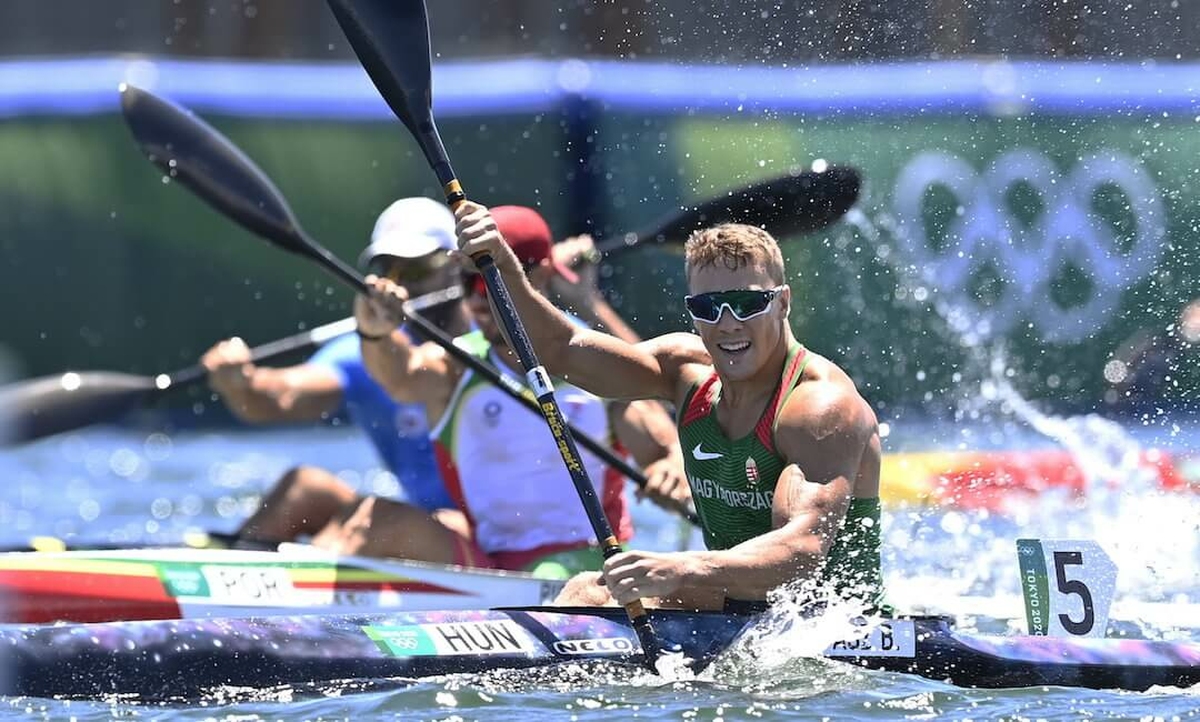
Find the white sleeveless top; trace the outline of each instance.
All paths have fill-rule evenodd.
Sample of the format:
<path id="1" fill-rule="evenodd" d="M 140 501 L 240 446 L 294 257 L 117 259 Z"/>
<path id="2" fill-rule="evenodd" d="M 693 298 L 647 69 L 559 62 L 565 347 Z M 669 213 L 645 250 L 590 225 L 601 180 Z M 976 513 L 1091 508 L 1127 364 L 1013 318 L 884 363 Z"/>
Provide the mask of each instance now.
<path id="1" fill-rule="evenodd" d="M 548 545 L 594 542 L 595 536 L 552 435 L 543 418 L 468 368 L 456 387 L 446 411 L 431 431 L 448 490 L 473 525 L 476 544 L 486 553 L 529 550 Z M 587 392 L 564 383 L 555 387 L 555 397 L 567 421 L 601 443 L 608 441 L 610 431 L 605 401 Z M 622 493 L 623 477 L 608 469 L 599 458 L 580 448 L 582 461 L 615 529 L 629 526 Z M 479 356 L 485 347 L 487 359 L 504 374 L 506 368 L 480 335 L 471 334 L 456 341 Z"/>

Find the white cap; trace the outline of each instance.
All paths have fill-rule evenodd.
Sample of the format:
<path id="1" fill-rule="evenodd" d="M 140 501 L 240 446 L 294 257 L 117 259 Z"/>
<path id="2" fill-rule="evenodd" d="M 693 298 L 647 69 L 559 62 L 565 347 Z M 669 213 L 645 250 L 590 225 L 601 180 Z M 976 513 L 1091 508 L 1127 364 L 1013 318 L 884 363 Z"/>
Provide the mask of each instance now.
<path id="1" fill-rule="evenodd" d="M 444 204 L 425 197 L 412 197 L 397 200 L 385 209 L 378 218 L 371 235 L 371 242 L 359 257 L 359 265 L 364 268 L 377 256 L 384 255 L 410 259 L 422 257 L 439 250 L 450 251 L 456 247 L 455 218 L 451 212 Z"/>

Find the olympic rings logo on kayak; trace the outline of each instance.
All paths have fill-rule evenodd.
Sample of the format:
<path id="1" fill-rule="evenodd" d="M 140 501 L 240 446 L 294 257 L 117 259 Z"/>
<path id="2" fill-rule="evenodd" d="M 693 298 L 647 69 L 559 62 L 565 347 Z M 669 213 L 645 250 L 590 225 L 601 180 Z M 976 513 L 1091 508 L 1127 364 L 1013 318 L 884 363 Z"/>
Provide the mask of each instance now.
<path id="1" fill-rule="evenodd" d="M 1020 148 L 1002 154 L 981 174 L 960 157 L 941 151 L 923 152 L 911 160 L 897 176 L 893 198 L 898 229 L 897 242 L 904 262 L 913 264 L 926 282 L 936 285 L 948 308 L 947 318 L 956 329 L 986 337 L 1007 334 L 1023 321 L 1033 324 L 1044 340 L 1068 344 L 1081 341 L 1110 321 L 1124 292 L 1153 273 L 1163 255 L 1166 230 L 1165 210 L 1157 189 L 1139 160 L 1109 149 L 1081 158 L 1066 175 L 1039 150 Z M 930 190 L 947 190 L 958 203 L 957 213 L 941 232 L 931 233 L 926 213 Z M 1120 216 L 1108 218 L 1096 209 L 1112 190 L 1121 195 Z M 1078 297 L 1064 304 L 1056 293 L 1072 283 L 1072 272 Z M 980 275 L 990 271 L 993 277 L 988 296 L 979 292 Z M 1013 202 L 1014 196 L 1026 199 L 1019 209 Z"/>
<path id="2" fill-rule="evenodd" d="M 420 640 L 414 635 L 395 635 L 387 637 L 388 645 L 395 649 L 410 650 L 416 650 L 420 645 Z"/>

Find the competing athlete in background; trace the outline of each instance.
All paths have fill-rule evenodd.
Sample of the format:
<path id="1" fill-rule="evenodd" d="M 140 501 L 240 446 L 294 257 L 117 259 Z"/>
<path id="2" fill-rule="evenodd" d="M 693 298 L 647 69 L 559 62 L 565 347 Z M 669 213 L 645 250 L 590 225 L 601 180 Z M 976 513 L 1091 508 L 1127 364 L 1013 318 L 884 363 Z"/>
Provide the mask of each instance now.
<path id="1" fill-rule="evenodd" d="M 421 404 L 428 415 L 450 493 L 470 524 L 466 533 L 411 505 L 379 499 L 366 499 L 342 525 L 340 552 L 401 557 L 464 565 L 526 570 L 546 576 L 566 576 L 575 571 L 599 568 L 601 557 L 554 441 L 542 419 L 433 344 L 415 346 L 404 333 L 392 332 L 403 319 L 408 290 L 385 278 L 369 277 L 370 297 L 359 296 L 355 308 L 367 369 L 397 401 Z M 668 415 L 657 402 L 607 404 L 594 395 L 567 385 L 559 389 L 558 398 L 568 422 L 597 439 L 614 437 L 652 477 L 683 473 L 678 441 Z M 553 274 L 567 272 L 552 261 L 550 229 L 534 209 L 507 205 L 496 210 L 513 253 L 529 271 L 540 295 Z M 493 317 L 481 278 L 475 275 L 464 278 L 468 307 L 479 330 L 456 339 L 457 344 L 509 374 L 521 377 L 520 365 Z M 624 480 L 591 454 L 582 457 L 612 525 L 623 542 L 633 535 L 624 494 Z"/>

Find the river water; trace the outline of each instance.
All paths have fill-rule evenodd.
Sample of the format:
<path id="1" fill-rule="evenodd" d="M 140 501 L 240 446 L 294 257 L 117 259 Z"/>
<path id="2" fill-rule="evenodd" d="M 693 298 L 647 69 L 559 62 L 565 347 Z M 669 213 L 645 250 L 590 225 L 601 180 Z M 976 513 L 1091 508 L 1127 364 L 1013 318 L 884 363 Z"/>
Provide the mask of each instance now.
<path id="1" fill-rule="evenodd" d="M 605 719 L 720 720 L 789 718 L 812 719 L 1200 719 L 1200 689 L 1158 689 L 1143 693 L 1047 688 L 1023 690 L 970 690 L 908 676 L 864 671 L 804 655 L 814 646 L 801 625 L 792 624 L 757 662 L 733 661 L 696 680 L 673 682 L 621 666 L 592 665 L 440 678 L 413 684 L 334 689 L 321 695 L 276 689 L 253 697 L 215 698 L 193 706 L 145 706 L 118 700 L 91 702 L 0 698 L 0 716 L 25 719 L 199 719 L 232 720 L 396 718 L 408 720 L 539 719 Z M 94 429 L 0 452 L 0 546 L 19 546 L 35 535 L 53 535 L 79 542 L 168 543 L 193 530 L 232 531 L 279 474 L 295 463 L 314 463 L 333 469 L 361 488 L 387 494 L 396 492 L 394 480 L 377 469 L 370 449 L 353 431 L 335 428 L 264 431 L 190 430 L 171 434 L 113 427 Z M 1200 494 L 1165 494 L 1131 472 L 1118 487 L 1095 487 L 1083 501 L 1050 491 L 1028 506 L 1003 515 L 954 508 L 888 508 L 885 514 L 885 572 L 892 594 L 904 604 L 934 604 L 954 610 L 956 602 L 1019 593 L 1013 540 L 1019 537 L 1097 539 L 1118 564 L 1117 603 L 1157 602 L 1146 618 L 1122 621 L 1126 628 L 1153 637 L 1196 638 L 1200 630 L 1179 627 L 1172 609 L 1200 609 Z M 1055 419 L 1017 408 L 1019 420 L 970 428 L 948 422 L 892 421 L 885 444 L 889 451 L 994 447 L 1077 445 L 1091 466 L 1119 468 L 1124 453 L 1142 443 L 1194 454 L 1200 447 L 1197 424 L 1172 423 L 1127 428 L 1099 419 Z M 638 547 L 666 550 L 699 543 L 674 518 L 646 504 L 635 507 Z M 964 616 L 959 623 L 988 631 L 1023 630 L 1019 607 L 1012 623 Z"/>

